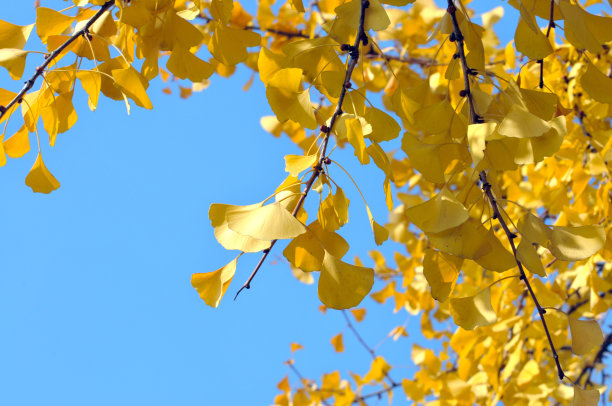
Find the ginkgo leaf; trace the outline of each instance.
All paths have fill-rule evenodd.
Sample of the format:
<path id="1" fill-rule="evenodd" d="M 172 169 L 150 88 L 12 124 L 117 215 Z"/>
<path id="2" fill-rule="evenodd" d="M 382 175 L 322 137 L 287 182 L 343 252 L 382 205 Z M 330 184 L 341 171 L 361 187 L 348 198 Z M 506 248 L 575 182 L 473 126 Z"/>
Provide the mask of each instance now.
<path id="1" fill-rule="evenodd" d="M 612 79 L 604 74 L 591 63 L 589 62 L 585 73 L 581 76 L 580 81 L 582 88 L 594 99 L 600 102 L 612 104 Z"/>
<path id="2" fill-rule="evenodd" d="M 440 146 L 421 142 L 413 135 L 409 133 L 405 133 L 402 140 L 402 149 L 408 156 L 412 165 L 428 180 L 435 183 L 445 183 L 445 179 L 444 170 L 440 158 Z"/>
<path id="3" fill-rule="evenodd" d="M 522 53 L 533 60 L 543 59 L 554 51 L 553 50 L 548 38 L 544 35 L 536 24 L 535 17 L 528 12 L 524 7 L 521 7 L 521 16 L 518 23 L 514 38 L 516 49 L 517 51 Z"/>
<path id="4" fill-rule="evenodd" d="M 325 253 L 318 288 L 318 294 L 320 299 L 327 307 L 335 309 L 346 309 L 357 306 L 370 291 L 373 285 L 374 279 L 374 269 L 351 265 L 341 261 L 329 253 Z"/>
<path id="5" fill-rule="evenodd" d="M 315 154 L 313 155 L 287 155 L 284 157 L 285 161 L 285 171 L 296 177 L 304 170 L 309 169 L 313 167 L 317 161 L 317 155 Z"/>
<path id="6" fill-rule="evenodd" d="M 258 252 L 263 250 L 269 248 L 271 241 L 258 239 L 239 234 L 229 229 L 226 218 L 226 214 L 230 211 L 243 210 L 249 210 L 255 207 L 261 207 L 261 204 L 249 206 L 237 206 L 221 204 L 211 204 L 209 211 L 209 217 L 214 228 L 214 234 L 216 239 L 225 249 L 232 250 L 239 250 L 245 252 Z"/>
<path id="7" fill-rule="evenodd" d="M 19 80 L 23 74 L 25 67 L 27 52 L 19 49 L 0 49 L 0 66 L 6 68 L 10 75 L 13 80 Z"/>
<path id="8" fill-rule="evenodd" d="M 359 322 L 363 321 L 367 312 L 368 311 L 364 308 L 361 308 L 357 309 L 353 308 L 355 309 L 351 309 L 350 311 L 355 318 L 357 322 Z"/>
<path id="9" fill-rule="evenodd" d="M 19 26 L 0 20 L 0 49 L 12 48 L 17 49 L 23 49 L 28 39 L 35 24 L 24 26 Z"/>
<path id="10" fill-rule="evenodd" d="M 323 246 L 325 250 L 340 260 L 349 250 L 349 245 L 343 237 L 336 233 L 325 230 L 321 225 L 318 220 L 317 220 L 308 225 L 308 229 L 312 232 Z"/>
<path id="11" fill-rule="evenodd" d="M 492 229 L 487 232 L 486 238 L 487 244 L 490 248 L 488 252 L 478 258 L 474 259 L 479 265 L 488 270 L 501 273 L 516 266 L 516 261 L 513 254 L 505 248 Z"/>
<path id="12" fill-rule="evenodd" d="M 277 71 L 288 67 L 288 63 L 287 59 L 285 55 L 273 52 L 262 45 L 259 55 L 257 63 L 258 68 L 259 72 L 259 77 L 263 83 L 267 85 L 269 81 Z"/>
<path id="13" fill-rule="evenodd" d="M 24 124 L 17 132 L 3 143 L 4 150 L 9 157 L 13 158 L 17 158 L 21 157 L 30 151 L 29 132 Z"/>
<path id="14" fill-rule="evenodd" d="M 602 44 L 612 40 L 612 18 L 593 15 L 584 10 L 581 6 L 574 4 L 568 0 L 559 0 L 558 5 L 565 21 L 564 28 L 565 35 L 568 41 L 572 43 L 577 48 L 585 48 L 593 53 L 597 53 L 602 50 Z"/>
<path id="15" fill-rule="evenodd" d="M 296 237 L 306 231 L 305 226 L 283 207 L 280 203 L 276 202 L 265 206 L 252 208 L 248 210 L 230 211 L 226 212 L 226 216 L 228 227 L 233 231 L 239 234 L 262 240 L 288 239 Z"/>
<path id="16" fill-rule="evenodd" d="M 194 82 L 200 82 L 210 77 L 214 72 L 214 67 L 209 63 L 202 60 L 185 48 L 180 45 L 175 45 L 165 67 L 176 76 L 182 79 L 188 79 Z"/>
<path id="17" fill-rule="evenodd" d="M 526 213 L 519 221 L 518 228 L 523 238 L 532 243 L 536 243 L 542 246 L 546 246 L 550 240 L 551 236 L 551 229 L 539 218 L 530 213 Z"/>
<path id="18" fill-rule="evenodd" d="M 369 207 L 366 205 L 366 209 L 370 224 L 374 234 L 375 242 L 378 245 L 380 245 L 389 238 L 389 233 L 387 229 L 376 222 L 373 217 Z"/>
<path id="19" fill-rule="evenodd" d="M 116 69 L 111 71 L 116 84 L 126 96 L 132 99 L 139 106 L 148 109 L 152 109 L 153 106 L 146 92 L 148 84 L 138 71 L 136 71 L 132 66 L 124 69 Z"/>
<path id="20" fill-rule="evenodd" d="M 302 283 L 309 285 L 313 284 L 314 282 L 314 278 L 311 272 L 305 272 L 302 270 L 291 265 L 290 266 L 293 275 L 296 279 Z"/>
<path id="21" fill-rule="evenodd" d="M 497 128 L 497 132 L 502 135 L 515 138 L 526 138 L 539 137 L 551 129 L 551 125 L 545 121 L 516 104 L 514 104 L 501 123 Z"/>
<path id="22" fill-rule="evenodd" d="M 235 273 L 238 257 L 223 267 L 213 272 L 205 273 L 197 273 L 192 275 L 191 282 L 192 286 L 196 289 L 200 297 L 204 300 L 206 304 L 212 307 L 217 308 L 231 281 Z"/>
<path id="23" fill-rule="evenodd" d="M 577 355 L 584 355 L 603 344 L 604 338 L 601 328 L 596 320 L 578 320 L 577 318 L 569 316 L 569 324 L 572 341 L 572 352 Z"/>
<path id="24" fill-rule="evenodd" d="M 366 136 L 373 141 L 378 142 L 388 141 L 397 138 L 399 135 L 401 128 L 395 119 L 383 111 L 373 107 L 368 109 L 364 118 L 371 125 L 372 131 Z"/>
<path id="25" fill-rule="evenodd" d="M 438 233 L 458 226 L 464 223 L 469 217 L 469 213 L 463 204 L 457 200 L 453 193 L 449 191 L 446 187 L 443 187 L 440 192 L 433 198 L 421 204 L 406 209 L 405 213 L 409 220 L 418 227 L 425 232 Z"/>
<path id="26" fill-rule="evenodd" d="M 91 110 L 94 111 L 96 110 L 102 84 L 102 80 L 100 72 L 90 71 L 77 71 L 76 76 L 81 82 L 81 84 L 88 96 L 88 104 Z"/>
<path id="27" fill-rule="evenodd" d="M 336 213 L 339 225 L 342 226 L 347 223 L 348 223 L 349 219 L 349 207 L 350 201 L 345 195 L 342 189 L 338 187 L 335 194 L 333 198 L 333 203 L 334 201 L 333 207 Z"/>
<path id="28" fill-rule="evenodd" d="M 522 239 L 520 243 L 517 248 L 517 259 L 531 272 L 543 277 L 546 277 L 546 272 L 539 256 L 535 247 L 526 239 Z"/>
<path id="29" fill-rule="evenodd" d="M 471 218 L 459 226 L 444 231 L 439 233 L 428 233 L 428 237 L 432 245 L 441 251 L 466 259 L 478 259 L 492 250 L 487 240 L 487 231 L 480 222 Z"/>
<path id="30" fill-rule="evenodd" d="M 291 0 L 292 5 L 294 6 L 296 10 L 303 13 L 304 11 L 305 13 L 304 4 L 303 6 L 302 0 Z"/>
<path id="31" fill-rule="evenodd" d="M 41 153 L 39 152 L 35 162 L 29 173 L 26 177 L 25 180 L 26 185 L 32 188 L 33 192 L 47 194 L 59 188 L 60 184 L 54 176 L 47 169 L 43 161 Z"/>
<path id="32" fill-rule="evenodd" d="M 339 353 L 344 352 L 343 334 L 341 333 L 340 333 L 335 336 L 331 338 L 331 343 L 334 348 L 335 351 Z"/>
<path id="33" fill-rule="evenodd" d="M 384 150 L 376 142 L 372 142 L 371 146 L 368 146 L 366 150 L 369 155 L 373 160 L 377 167 L 379 167 L 385 174 L 388 178 L 392 178 L 393 174 L 391 164 L 389 158 Z"/>
<path id="34" fill-rule="evenodd" d="M 423 272 L 428 282 L 431 289 L 431 294 L 433 298 L 441 302 L 446 301 L 452 292 L 458 277 L 461 267 L 463 263 L 463 259 L 443 252 L 427 249 L 423 261 Z"/>
<path id="35" fill-rule="evenodd" d="M 346 131 L 347 138 L 350 144 L 354 147 L 355 153 L 361 164 L 367 164 L 370 162 L 369 155 L 367 154 L 362 127 L 361 120 L 353 118 L 348 119 L 344 120 L 346 126 L 347 132 Z"/>
<path id="36" fill-rule="evenodd" d="M 290 264 L 306 272 L 320 271 L 322 266 L 323 260 L 325 255 L 325 251 L 321 243 L 318 239 L 316 235 L 309 230 L 309 231 L 294 238 L 287 246 L 283 252 L 283 254 Z"/>
<path id="37" fill-rule="evenodd" d="M 550 240 L 546 246 L 557 259 L 568 261 L 576 261 L 586 259 L 601 249 L 606 241 L 605 228 L 600 225 L 588 225 L 586 226 L 573 227 L 559 226 L 554 226 L 553 225 Z"/>
<path id="38" fill-rule="evenodd" d="M 280 69 L 270 80 L 266 89 L 266 93 L 270 106 L 276 115 L 279 121 L 283 122 L 289 119 L 298 122 L 307 128 L 313 129 L 317 127 L 317 123 L 314 114 L 314 110 L 311 104 L 309 90 L 299 91 L 303 70 L 295 68 Z"/>
<path id="39" fill-rule="evenodd" d="M 599 404 L 600 396 L 600 392 L 596 389 L 583 389 L 577 385 L 573 385 L 574 393 L 573 398 L 570 406 L 596 406 Z"/>
<path id="40" fill-rule="evenodd" d="M 382 356 L 377 356 L 372 362 L 369 370 L 363 378 L 363 382 L 381 382 L 387 375 L 391 369 L 391 367 Z"/>
<path id="41" fill-rule="evenodd" d="M 364 27 L 366 31 L 371 29 L 377 31 L 386 29 L 390 25 L 390 20 L 385 10 L 379 0 L 370 0 L 366 13 Z M 361 9 L 361 0 L 352 0 L 335 8 L 335 12 L 342 23 L 355 30 L 359 27 L 359 20 Z"/>
<path id="42" fill-rule="evenodd" d="M 469 147 L 469 151 L 473 162 L 476 168 L 485 155 L 486 141 L 488 136 L 490 136 L 495 130 L 496 124 L 492 122 L 471 124 L 468 127 L 467 138 Z"/>
<path id="43" fill-rule="evenodd" d="M 461 298 L 451 298 L 450 301 L 451 312 L 454 322 L 461 327 L 467 330 L 472 330 L 477 327 L 489 325 L 496 321 L 497 317 L 491 305 L 491 295 L 490 288 L 486 288 L 474 296 L 470 296 Z"/>
<path id="44" fill-rule="evenodd" d="M 221 24 L 217 24 L 214 33 L 213 37 L 208 46 L 209 52 L 219 61 L 226 65 L 232 66 L 244 61 L 248 55 L 247 48 L 260 45 L 261 37 L 258 33 L 251 31 L 227 27 Z"/>
<path id="45" fill-rule="evenodd" d="M 72 24 L 75 20 L 75 17 L 68 16 L 49 8 L 43 7 L 37 7 L 36 12 L 37 16 L 36 21 L 36 29 L 37 33 L 40 38 L 42 43 L 45 44 L 49 36 L 63 34 Z"/>

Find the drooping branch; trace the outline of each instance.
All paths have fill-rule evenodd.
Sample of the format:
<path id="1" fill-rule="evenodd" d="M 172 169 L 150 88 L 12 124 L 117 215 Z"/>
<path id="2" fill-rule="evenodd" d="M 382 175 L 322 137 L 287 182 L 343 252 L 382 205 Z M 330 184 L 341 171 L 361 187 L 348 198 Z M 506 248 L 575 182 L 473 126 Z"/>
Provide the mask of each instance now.
<path id="1" fill-rule="evenodd" d="M 35 72 L 25 83 L 23 87 L 17 95 L 5 106 L 0 106 L 0 119 L 16 104 L 21 103 L 27 92 L 32 89 L 36 81 L 43 73 L 48 66 L 72 43 L 81 36 L 88 34 L 91 27 L 103 14 L 115 4 L 115 0 L 109 0 L 93 15 L 82 28 L 74 33 L 70 38 L 54 51 L 47 55 L 43 63 L 36 68 Z"/>
<path id="2" fill-rule="evenodd" d="M 482 184 L 481 186 L 486 195 L 491 207 L 493 211 L 493 218 L 498 220 L 507 237 L 520 273 L 520 277 L 524 282 L 531 297 L 534 302 L 547 337 L 552 354 L 557 367 L 558 376 L 561 381 L 566 376 L 561 366 L 560 361 L 544 316 L 546 311 L 540 304 L 535 294 L 527 277 L 522 264 L 517 255 L 517 250 L 513 239 L 517 237 L 509 228 L 501 212 L 497 201 L 492 191 L 491 185 L 487 179 L 486 171 L 481 171 L 479 175 Z"/>
<path id="3" fill-rule="evenodd" d="M 305 189 L 299 199 L 292 213 L 294 217 L 297 215 L 310 191 L 314 183 L 322 173 L 324 165 L 327 165 L 330 161 L 327 155 L 327 149 L 332 131 L 337 120 L 343 112 L 342 108 L 345 97 L 348 90 L 351 86 L 351 80 L 353 71 L 357 65 L 360 54 L 360 44 L 367 37 L 365 33 L 365 14 L 369 4 L 369 0 L 361 0 L 359 24 L 354 43 L 352 46 L 346 44 L 341 47 L 349 52 L 349 59 L 344 80 L 336 108 L 330 120 L 329 126 L 322 126 L 320 136 L 323 136 L 320 156 L 319 160 L 306 184 Z M 265 261 L 271 250 L 278 240 L 273 240 L 269 248 L 264 251 L 262 257 L 247 280 L 237 292 L 235 300 L 243 289 L 250 289 L 250 285 L 253 279 Z"/>

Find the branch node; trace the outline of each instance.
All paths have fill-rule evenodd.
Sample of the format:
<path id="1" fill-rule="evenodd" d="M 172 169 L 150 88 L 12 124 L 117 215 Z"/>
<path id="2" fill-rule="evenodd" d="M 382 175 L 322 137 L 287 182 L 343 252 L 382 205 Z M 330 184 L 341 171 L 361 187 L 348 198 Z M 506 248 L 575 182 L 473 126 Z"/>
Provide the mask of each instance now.
<path id="1" fill-rule="evenodd" d="M 324 125 L 323 124 L 320 128 L 320 131 L 327 134 L 330 132 L 330 128 L 328 126 Z"/>
<path id="2" fill-rule="evenodd" d="M 459 92 L 459 96 L 463 98 L 464 97 L 468 96 L 470 93 L 471 92 L 467 89 L 463 89 Z"/>

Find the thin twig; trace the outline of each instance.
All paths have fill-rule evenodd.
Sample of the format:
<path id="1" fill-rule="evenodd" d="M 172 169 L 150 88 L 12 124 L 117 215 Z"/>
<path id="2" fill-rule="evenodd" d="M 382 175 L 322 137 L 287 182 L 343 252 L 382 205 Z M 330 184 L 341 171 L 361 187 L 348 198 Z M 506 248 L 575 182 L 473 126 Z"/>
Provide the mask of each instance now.
<path id="1" fill-rule="evenodd" d="M 356 397 L 353 401 L 352 404 L 360 404 L 364 401 L 370 398 L 376 397 L 380 398 L 383 394 L 393 391 L 396 388 L 401 386 L 401 383 L 394 382 L 394 383 L 387 387 L 371 393 L 364 395 Z"/>
<path id="2" fill-rule="evenodd" d="M 556 26 L 554 20 L 554 0 L 550 0 L 550 11 L 547 29 L 546 32 L 546 38 L 549 38 L 550 33 L 552 28 Z M 543 77 L 544 77 L 543 66 L 543 59 L 541 59 L 537 61 L 540 65 L 540 72 L 539 87 L 541 90 L 544 86 L 544 82 Z"/>
<path id="3" fill-rule="evenodd" d="M 361 0 L 361 7 L 358 31 L 353 46 L 345 45 L 349 52 L 350 57 L 338 102 L 335 110 L 330 120 L 329 127 L 325 126 L 321 126 L 321 131 L 324 136 L 321 152 L 319 160 L 306 184 L 305 189 L 292 213 L 294 217 L 297 215 L 311 189 L 313 184 L 323 171 L 323 165 L 328 163 L 327 149 L 331 133 L 338 118 L 343 113 L 342 107 L 347 91 L 351 86 L 351 79 L 353 71 L 357 64 L 360 56 L 359 46 L 366 36 L 364 27 L 365 23 L 365 12 L 369 4 L 369 0 Z M 235 300 L 243 289 L 250 289 L 251 282 L 263 264 L 269 253 L 278 240 L 273 240 L 269 248 L 264 251 L 262 257 L 247 280 L 236 294 L 234 300 Z"/>
<path id="4" fill-rule="evenodd" d="M 91 19 L 86 23 L 84 27 L 76 32 L 65 42 L 58 48 L 48 55 L 42 65 L 37 67 L 34 74 L 30 79 L 26 81 L 20 92 L 5 106 L 1 106 L 0 111 L 0 119 L 16 104 L 21 103 L 25 95 L 34 85 L 36 81 L 43 73 L 48 66 L 73 42 L 81 36 L 89 34 L 89 28 L 111 7 L 115 4 L 115 0 L 110 0 L 105 3 Z"/>
<path id="5" fill-rule="evenodd" d="M 593 371 L 598 363 L 601 363 L 606 354 L 609 350 L 609 348 L 612 344 L 612 331 L 605 338 L 603 343 L 597 353 L 593 361 L 585 366 L 584 367 L 576 380 L 577 385 L 585 374 L 587 374 L 587 379 L 586 379 L 583 387 L 586 389 L 587 384 L 592 384 L 591 380 L 591 376 Z"/>
<path id="6" fill-rule="evenodd" d="M 551 337 L 544 315 L 546 311 L 540 304 L 533 290 L 520 261 L 517 256 L 517 250 L 514 241 L 517 235 L 510 231 L 506 222 L 501 213 L 496 199 L 491 190 L 491 185 L 487 179 L 486 171 L 481 171 L 479 175 L 482 185 L 481 186 L 487 197 L 494 213 L 493 218 L 498 220 L 508 239 L 517 265 L 520 272 L 520 279 L 522 279 L 526 285 L 528 291 L 534 302 L 547 337 L 557 368 L 559 379 L 563 380 L 565 374 L 561 366 L 558 355 Z"/>

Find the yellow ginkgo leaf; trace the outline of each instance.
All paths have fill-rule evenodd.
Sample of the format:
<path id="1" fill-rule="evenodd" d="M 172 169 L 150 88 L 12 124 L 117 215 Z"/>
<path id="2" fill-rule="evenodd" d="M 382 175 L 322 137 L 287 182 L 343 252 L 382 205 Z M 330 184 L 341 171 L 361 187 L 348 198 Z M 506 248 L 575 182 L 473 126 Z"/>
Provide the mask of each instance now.
<path id="1" fill-rule="evenodd" d="M 299 173 L 305 170 L 313 167 L 317 161 L 317 155 L 315 154 L 313 155 L 287 155 L 284 157 L 285 161 L 285 171 L 289 173 L 293 176 L 297 177 Z"/>
<path id="2" fill-rule="evenodd" d="M 452 292 L 458 277 L 461 267 L 463 263 L 463 259 L 443 252 L 427 249 L 423 261 L 423 272 L 428 282 L 431 289 L 431 294 L 433 298 L 441 302 L 446 301 Z"/>
<path id="3" fill-rule="evenodd" d="M 111 71 L 116 84 L 126 96 L 132 99 L 139 106 L 148 109 L 152 109 L 153 106 L 146 92 L 148 84 L 141 74 L 132 67 L 130 67 L 123 69 L 116 69 Z"/>
<path id="4" fill-rule="evenodd" d="M 6 68 L 10 75 L 13 80 L 19 80 L 23 74 L 25 67 L 27 52 L 19 49 L 0 49 L 0 66 Z"/>
<path id="5" fill-rule="evenodd" d="M 300 86 L 303 70 L 296 68 L 288 68 L 282 69 L 275 73 L 268 83 L 266 90 L 267 98 L 270 106 L 280 122 L 290 119 L 301 124 L 307 128 L 313 129 L 317 127 L 317 123 L 314 114 L 314 110 L 310 101 L 309 90 L 300 91 Z"/>
<path id="6" fill-rule="evenodd" d="M 348 223 L 349 219 L 349 207 L 350 201 L 345 195 L 342 189 L 338 186 L 336 193 L 333 198 L 333 203 L 334 201 L 333 207 L 336 213 L 339 225 L 342 226 L 347 223 Z"/>
<path id="7" fill-rule="evenodd" d="M 327 307 L 335 309 L 346 309 L 357 306 L 370 291 L 374 281 L 374 269 L 351 265 L 341 261 L 329 253 L 325 253 L 321 274 L 319 279 L 318 292 L 319 298 Z"/>
<path id="8" fill-rule="evenodd" d="M 382 356 L 377 356 L 372 362 L 369 370 L 363 378 L 363 382 L 381 382 L 385 377 L 391 369 L 391 367 Z"/>
<path id="9" fill-rule="evenodd" d="M 600 398 L 600 392 L 596 389 L 583 389 L 577 385 L 573 386 L 574 391 L 574 395 L 570 406 L 598 406 Z"/>
<path id="10" fill-rule="evenodd" d="M 497 237 L 491 228 L 487 233 L 486 240 L 490 249 L 487 253 L 475 259 L 474 259 L 479 265 L 488 270 L 500 273 L 517 266 L 514 255 L 509 251 L 508 251 Z"/>
<path id="11" fill-rule="evenodd" d="M 340 333 L 335 336 L 331 338 L 331 343 L 334 348 L 335 351 L 339 353 L 344 352 L 343 334 L 341 333 Z"/>
<path id="12" fill-rule="evenodd" d="M 367 147 L 366 151 L 372 158 L 374 162 L 385 174 L 388 178 L 392 178 L 393 174 L 390 161 L 385 151 L 381 148 L 379 144 L 375 142 L 371 142 L 373 143 Z"/>
<path id="13" fill-rule="evenodd" d="M 10 48 L 23 49 L 35 25 L 33 24 L 26 26 L 19 26 L 0 20 L 0 49 Z"/>
<path id="14" fill-rule="evenodd" d="M 484 157 L 487 137 L 491 135 L 495 130 L 496 124 L 492 122 L 485 123 L 470 124 L 468 127 L 467 137 L 470 155 L 475 166 L 477 166 Z"/>
<path id="15" fill-rule="evenodd" d="M 572 341 L 572 352 L 577 355 L 584 355 L 588 353 L 592 350 L 601 346 L 604 340 L 603 334 L 600 325 L 594 320 L 578 320 L 577 318 L 569 316 L 569 324 Z"/>
<path id="16" fill-rule="evenodd" d="M 29 132 L 24 124 L 12 137 L 4 141 L 4 150 L 9 157 L 13 158 L 17 158 L 21 157 L 30 151 Z"/>
<path id="17" fill-rule="evenodd" d="M 290 266 L 293 275 L 296 279 L 302 283 L 309 285 L 313 284 L 314 282 L 314 278 L 311 272 L 305 272 L 302 270 L 291 265 Z"/>
<path id="18" fill-rule="evenodd" d="M 612 40 L 612 18 L 593 15 L 584 10 L 580 5 L 574 4 L 568 0 L 560 0 L 558 4 L 564 19 L 564 30 L 566 38 L 569 42 L 577 48 L 586 49 L 593 53 L 599 53 L 602 49 L 602 44 Z"/>
<path id="19" fill-rule="evenodd" d="M 432 245 L 441 251 L 466 259 L 478 259 L 492 250 L 487 240 L 487 231 L 480 222 L 471 218 L 459 226 L 439 233 L 428 233 L 428 237 Z"/>
<path id="20" fill-rule="evenodd" d="M 320 271 L 325 254 L 325 250 L 315 234 L 308 230 L 307 232 L 296 237 L 289 243 L 283 252 L 284 255 L 291 265 L 305 272 Z"/>
<path id="21" fill-rule="evenodd" d="M 402 149 L 408 156 L 413 167 L 416 169 L 428 180 L 435 183 L 445 183 L 445 179 L 444 170 L 440 158 L 440 146 L 421 142 L 413 135 L 409 133 L 405 133 L 402 140 Z"/>
<path id="22" fill-rule="evenodd" d="M 367 152 L 362 129 L 362 125 L 360 120 L 355 118 L 350 118 L 345 120 L 346 127 L 347 131 L 347 138 L 350 144 L 354 147 L 355 153 L 361 164 L 368 164 L 370 161 L 369 156 Z"/>
<path id="23" fill-rule="evenodd" d="M 547 37 L 541 31 L 535 22 L 535 17 L 528 12 L 524 7 L 521 7 L 521 17 L 517 26 L 514 38 L 516 49 L 519 52 L 534 60 L 542 59 L 553 52 L 553 49 Z"/>
<path id="24" fill-rule="evenodd" d="M 490 288 L 486 288 L 474 296 L 470 296 L 461 298 L 450 298 L 451 312 L 454 322 L 461 327 L 467 330 L 472 330 L 477 327 L 489 325 L 496 321 L 497 317 L 491 305 L 491 295 Z"/>
<path id="25" fill-rule="evenodd" d="M 210 77 L 214 72 L 214 67 L 209 63 L 202 60 L 185 48 L 177 44 L 173 49 L 166 66 L 174 75 L 182 79 L 188 79 L 193 82 L 200 82 Z"/>
<path id="26" fill-rule="evenodd" d="M 48 194 L 60 187 L 60 184 L 54 176 L 47 169 L 43 161 L 41 153 L 39 152 L 36 160 L 25 180 L 26 185 L 32 188 L 33 192 Z"/>
<path id="27" fill-rule="evenodd" d="M 302 0 L 291 0 L 291 2 L 295 9 L 300 12 L 305 12 L 304 6 Z"/>
<path id="28" fill-rule="evenodd" d="M 327 252 L 340 259 L 349 251 L 349 245 L 343 237 L 336 233 L 325 230 L 321 225 L 318 220 L 317 220 L 308 225 L 308 229 L 314 234 Z"/>
<path id="29" fill-rule="evenodd" d="M 366 13 L 364 27 L 366 31 L 371 29 L 377 31 L 386 29 L 390 25 L 390 20 L 385 10 L 379 0 L 370 0 Z M 352 29 L 356 30 L 359 26 L 359 21 L 361 9 L 361 0 L 352 0 L 335 8 L 334 10 L 338 17 L 339 21 Z"/>
<path id="30" fill-rule="evenodd" d="M 594 99 L 600 102 L 612 104 L 612 79 L 604 74 L 591 63 L 589 62 L 586 72 L 581 77 L 580 82 L 583 89 Z"/>
<path id="31" fill-rule="evenodd" d="M 290 343 L 290 349 L 292 354 L 299 350 L 304 349 L 304 346 L 298 343 L 293 342 L 295 343 Z"/>
<path id="32" fill-rule="evenodd" d="M 527 239 L 523 239 L 520 243 L 517 248 L 517 259 L 531 272 L 543 277 L 546 277 L 546 272 L 539 256 L 536 249 Z"/>
<path id="33" fill-rule="evenodd" d="M 469 217 L 469 213 L 463 204 L 457 200 L 453 193 L 449 191 L 445 186 L 441 191 L 433 198 L 421 204 L 406 209 L 405 213 L 410 221 L 426 233 L 438 233 L 458 226 L 464 223 Z"/>
<path id="34" fill-rule="evenodd" d="M 239 234 L 262 240 L 288 239 L 296 237 L 306 231 L 306 227 L 278 202 L 261 207 L 255 207 L 248 210 L 244 210 L 230 211 L 226 212 L 227 223 L 230 229 Z"/>
<path id="35" fill-rule="evenodd" d="M 257 32 L 229 27 L 217 23 L 213 37 L 208 46 L 209 51 L 217 60 L 226 65 L 232 66 L 244 61 L 248 55 L 247 48 L 260 45 L 261 41 L 261 37 Z"/>
<path id="36" fill-rule="evenodd" d="M 81 84 L 88 96 L 88 103 L 89 107 L 92 111 L 96 110 L 99 97 L 101 89 L 102 83 L 101 73 L 94 71 L 77 71 L 76 76 L 81 82 Z"/>
<path id="37" fill-rule="evenodd" d="M 43 7 L 37 7 L 36 12 L 37 16 L 36 21 L 36 29 L 37 33 L 40 38 L 42 43 L 45 44 L 49 36 L 63 34 L 72 24 L 75 20 L 75 17 L 68 16 L 49 8 Z"/>
<path id="38" fill-rule="evenodd" d="M 249 206 L 237 206 L 221 204 L 211 204 L 209 211 L 209 217 L 214 228 L 214 234 L 216 239 L 225 249 L 232 250 L 237 250 L 245 252 L 258 252 L 263 250 L 269 248 L 271 241 L 267 240 L 262 240 L 239 234 L 229 229 L 226 219 L 226 213 L 238 210 L 249 210 L 255 207 L 261 207 L 261 204 Z"/>
<path id="39" fill-rule="evenodd" d="M 351 309 L 350 311 L 355 318 L 357 322 L 360 322 L 364 320 L 366 313 L 367 312 L 365 308 L 361 308 L 357 309 Z"/>
<path id="40" fill-rule="evenodd" d="M 507 137 L 518 138 L 528 138 L 539 137 L 551 129 L 551 125 L 547 122 L 526 110 L 517 104 L 514 104 L 506 115 L 497 129 L 498 133 Z"/>
<path id="41" fill-rule="evenodd" d="M 204 300 L 206 304 L 212 307 L 217 308 L 231 281 L 235 273 L 238 257 L 223 267 L 213 272 L 205 273 L 197 273 L 192 275 L 191 282 L 192 286 L 196 289 L 200 297 Z"/>
<path id="42" fill-rule="evenodd" d="M 379 224 L 375 221 L 371 212 L 370 208 L 366 204 L 366 209 L 372 230 L 374 234 L 375 242 L 378 245 L 380 245 L 389 238 L 389 233 L 387 229 Z"/>
<path id="43" fill-rule="evenodd" d="M 601 249 L 606 240 L 605 230 L 603 226 L 599 225 L 589 225 L 585 226 L 574 227 L 558 226 L 553 226 L 550 241 L 546 246 L 557 259 L 568 261 L 575 261 L 587 259 Z"/>
<path id="44" fill-rule="evenodd" d="M 372 129 L 371 133 L 366 136 L 375 142 L 389 141 L 398 137 L 400 132 L 401 128 L 395 119 L 383 111 L 373 107 L 368 109 L 364 118 L 370 124 Z"/>
<path id="45" fill-rule="evenodd" d="M 550 240 L 551 236 L 551 229 L 539 218 L 530 213 L 527 213 L 519 220 L 518 227 L 522 237 L 531 243 L 536 243 L 542 246 L 546 246 Z"/>
<path id="46" fill-rule="evenodd" d="M 523 367 L 516 378 L 516 382 L 519 387 L 521 387 L 533 381 L 534 378 L 540 374 L 540 369 L 538 363 L 534 359 L 530 359 Z"/>
<path id="47" fill-rule="evenodd" d="M 259 72 L 259 77 L 263 83 L 267 85 L 269 81 L 273 76 L 278 71 L 287 67 L 288 63 L 287 59 L 285 55 L 273 52 L 262 45 L 259 55 L 257 63 L 258 68 Z"/>

